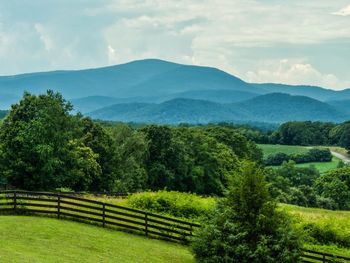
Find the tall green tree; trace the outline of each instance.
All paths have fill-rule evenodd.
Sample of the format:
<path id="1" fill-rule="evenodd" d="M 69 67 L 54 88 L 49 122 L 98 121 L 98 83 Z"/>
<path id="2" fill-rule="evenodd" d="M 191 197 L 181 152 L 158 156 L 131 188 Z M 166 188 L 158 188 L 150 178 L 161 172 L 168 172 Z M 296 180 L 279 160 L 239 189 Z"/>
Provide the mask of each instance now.
<path id="1" fill-rule="evenodd" d="M 111 134 L 101 125 L 93 121 L 89 118 L 82 118 L 79 123 L 79 132 L 78 136 L 80 139 L 81 143 L 92 150 L 96 157 L 96 160 L 101 169 L 101 176 L 93 176 L 89 189 L 93 191 L 113 191 L 116 183 L 117 171 L 116 167 L 118 159 L 117 151 L 116 146 Z"/>
<path id="2" fill-rule="evenodd" d="M 350 167 L 342 167 L 344 168 L 339 168 L 328 172 L 323 174 L 315 181 L 314 186 L 315 190 L 320 196 L 325 198 L 329 198 L 334 201 L 338 209 L 350 209 Z"/>
<path id="3" fill-rule="evenodd" d="M 61 95 L 52 91 L 46 93 L 38 96 L 26 93 L 18 104 L 14 104 L 0 129 L 0 172 L 2 176 L 6 178 L 9 184 L 17 188 L 32 190 L 49 190 L 61 187 L 70 187 L 79 190 L 89 190 L 91 181 L 101 176 L 101 169 L 97 161 L 97 155 L 88 147 L 81 143 L 77 137 L 77 130 L 79 123 L 80 116 L 73 116 L 69 114 L 72 109 L 72 105 L 64 100 Z"/>
<path id="4" fill-rule="evenodd" d="M 349 153 L 350 151 L 350 123 L 345 123 L 344 126 L 342 134 L 340 138 L 339 143 L 340 145 L 348 150 Z"/>
<path id="5" fill-rule="evenodd" d="M 119 124 L 112 127 L 110 131 L 115 147 L 115 162 L 114 160 L 115 175 L 114 190 L 124 192 L 134 192 L 144 190 L 148 188 L 148 175 L 145 166 L 145 162 L 148 155 L 148 147 L 143 133 L 134 130 L 126 124 Z"/>
<path id="6" fill-rule="evenodd" d="M 252 163 L 246 163 L 241 171 L 232 178 L 226 198 L 219 202 L 213 215 L 206 219 L 193 244 L 193 249 L 196 257 L 199 262 L 208 263 L 230 263 L 234 262 L 245 263 L 285 263 L 300 262 L 300 243 L 297 235 L 292 228 L 290 223 L 286 215 L 276 209 L 276 204 L 270 197 L 264 177 L 264 171 Z"/>

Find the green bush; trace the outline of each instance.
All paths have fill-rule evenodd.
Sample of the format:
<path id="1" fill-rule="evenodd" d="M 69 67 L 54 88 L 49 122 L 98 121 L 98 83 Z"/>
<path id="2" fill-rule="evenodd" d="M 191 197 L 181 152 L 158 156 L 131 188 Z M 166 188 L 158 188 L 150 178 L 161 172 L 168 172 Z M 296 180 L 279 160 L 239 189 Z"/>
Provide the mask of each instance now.
<path id="1" fill-rule="evenodd" d="M 311 239 L 312 243 L 318 243 L 322 245 L 328 245 L 335 244 L 344 247 L 349 248 L 350 246 L 350 241 L 349 236 L 342 234 L 331 226 L 326 224 L 327 225 L 320 225 L 313 223 L 307 223 L 302 226 L 302 231 L 306 234 L 307 238 Z"/>
<path id="2" fill-rule="evenodd" d="M 190 219 L 195 219 L 202 216 L 211 211 L 214 206 L 215 202 L 215 198 L 203 198 L 197 195 L 189 193 L 182 193 L 174 191 L 159 191 L 157 192 L 146 192 L 133 194 L 129 196 L 128 201 L 129 205 L 135 208 L 141 209 L 153 212 L 166 214 L 168 215 Z"/>
<path id="3" fill-rule="evenodd" d="M 294 231 L 288 218 L 284 213 L 276 210 L 276 206 L 269 194 L 262 170 L 251 163 L 247 163 L 240 174 L 235 175 L 232 181 L 226 198 L 219 201 L 214 213 L 203 222 L 203 226 L 198 232 L 193 243 L 193 248 L 197 262 L 208 263 L 274 263 L 292 263 L 300 261 L 300 244 L 298 235 Z"/>
<path id="4" fill-rule="evenodd" d="M 278 153 L 269 155 L 265 161 L 265 165 L 269 165 L 271 166 L 276 165 L 280 165 L 284 162 L 290 161 L 291 160 L 297 163 L 321 162 L 328 162 L 332 161 L 332 155 L 329 149 L 320 149 L 314 148 L 307 151 L 309 152 L 303 153 L 290 154 L 282 153 Z"/>

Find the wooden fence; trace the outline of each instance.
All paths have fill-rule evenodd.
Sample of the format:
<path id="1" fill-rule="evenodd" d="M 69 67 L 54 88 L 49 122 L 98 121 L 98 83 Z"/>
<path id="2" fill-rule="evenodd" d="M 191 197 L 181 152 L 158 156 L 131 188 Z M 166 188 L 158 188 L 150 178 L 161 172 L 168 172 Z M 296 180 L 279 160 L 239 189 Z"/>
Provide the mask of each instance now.
<path id="1" fill-rule="evenodd" d="M 188 241 L 195 229 L 201 226 L 198 224 L 177 219 L 163 216 L 135 209 L 101 202 L 63 193 L 41 192 L 35 192 L 10 190 L 11 191 L 0 191 L 0 213 L 19 214 L 24 213 L 50 215 L 60 218 L 64 218 L 78 220 L 98 224 L 104 227 L 116 227 L 120 229 L 126 229 L 144 234 L 150 236 L 164 238 L 171 240 L 182 241 Z M 303 250 L 302 262 L 309 263 L 324 263 L 328 262 L 343 263 L 350 262 L 350 258 L 309 250 Z"/>
<path id="2" fill-rule="evenodd" d="M 346 257 L 338 256 L 331 254 L 319 252 L 311 250 L 304 249 L 303 251 L 302 262 L 309 263 L 321 263 L 319 262 L 326 263 L 330 262 L 335 263 L 345 263 L 350 262 L 350 258 Z"/>
<path id="3" fill-rule="evenodd" d="M 201 226 L 198 224 L 177 219 L 163 216 L 143 211 L 126 207 L 115 205 L 61 193 L 42 192 L 16 191 L 0 191 L 0 212 L 14 213 L 18 214 L 23 213 L 50 215 L 57 216 L 57 218 L 68 218 L 100 224 L 104 227 L 116 227 L 122 229 L 126 229 L 143 233 L 148 236 L 159 237 L 173 240 L 186 241 L 193 235 L 194 229 Z"/>

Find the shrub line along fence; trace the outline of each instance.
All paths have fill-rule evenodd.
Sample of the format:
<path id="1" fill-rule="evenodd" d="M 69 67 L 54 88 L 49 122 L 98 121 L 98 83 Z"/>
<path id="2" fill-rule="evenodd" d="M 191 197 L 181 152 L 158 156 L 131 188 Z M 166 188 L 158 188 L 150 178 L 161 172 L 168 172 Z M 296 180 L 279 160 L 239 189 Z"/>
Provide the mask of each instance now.
<path id="1" fill-rule="evenodd" d="M 21 191 L 11 190 L 0 191 L 0 213 L 17 214 L 37 214 L 57 216 L 58 219 L 63 218 L 72 219 L 92 223 L 92 222 L 100 224 L 104 227 L 116 227 L 119 229 L 126 229 L 140 233 L 148 236 L 186 242 L 192 237 L 195 229 L 201 227 L 199 224 L 155 214 L 135 209 L 106 203 L 88 199 L 63 193 Z M 350 262 L 350 258 L 309 250 L 303 250 L 303 254 L 302 261 L 307 263 L 328 262 Z"/>
<path id="2" fill-rule="evenodd" d="M 61 193 L 43 192 L 17 191 L 12 190 L 10 191 L 0 191 L 0 212 L 14 213 L 19 214 L 24 213 L 41 214 L 46 215 L 48 214 L 55 215 L 59 218 L 63 217 L 102 224 L 103 227 L 107 226 L 136 231 L 149 236 L 165 238 L 170 240 L 187 241 L 189 237 L 193 236 L 194 229 L 201 226 L 198 224 L 159 215 L 135 209 L 106 203 Z"/>

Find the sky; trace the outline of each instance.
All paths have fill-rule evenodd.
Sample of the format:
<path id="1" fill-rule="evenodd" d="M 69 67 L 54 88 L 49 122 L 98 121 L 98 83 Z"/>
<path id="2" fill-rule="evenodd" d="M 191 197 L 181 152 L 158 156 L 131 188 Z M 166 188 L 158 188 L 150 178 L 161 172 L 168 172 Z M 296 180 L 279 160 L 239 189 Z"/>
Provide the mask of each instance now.
<path id="1" fill-rule="evenodd" d="M 38 0 L 0 0 L 0 75 L 12 75 L 21 73 L 65 69 L 80 69 L 114 65 L 147 58 L 156 58 L 181 63 L 215 67 L 228 72 L 249 82 L 267 82 L 316 85 L 339 90 L 350 87 L 350 0 L 184 0 Z"/>

